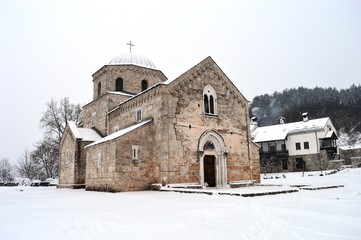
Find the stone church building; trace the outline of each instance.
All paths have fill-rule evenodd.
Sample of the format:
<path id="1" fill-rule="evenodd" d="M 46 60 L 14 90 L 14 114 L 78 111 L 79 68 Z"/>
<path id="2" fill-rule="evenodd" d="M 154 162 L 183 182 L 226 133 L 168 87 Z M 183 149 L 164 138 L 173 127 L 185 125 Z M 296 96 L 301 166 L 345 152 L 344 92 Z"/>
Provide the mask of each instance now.
<path id="1" fill-rule="evenodd" d="M 129 191 L 150 189 L 151 184 L 159 183 L 163 185 L 177 183 L 198 184 L 208 187 L 225 188 L 231 183 L 246 181 L 260 182 L 259 149 L 250 139 L 248 102 L 212 58 L 208 57 L 177 78 L 171 81 L 148 59 L 142 56 L 133 54 L 125 54 L 114 58 L 93 74 L 93 100 L 83 107 L 83 126 L 78 127 L 72 122 L 67 123 L 61 142 L 59 187 L 79 188 L 84 186 L 87 190 L 108 191 Z"/>

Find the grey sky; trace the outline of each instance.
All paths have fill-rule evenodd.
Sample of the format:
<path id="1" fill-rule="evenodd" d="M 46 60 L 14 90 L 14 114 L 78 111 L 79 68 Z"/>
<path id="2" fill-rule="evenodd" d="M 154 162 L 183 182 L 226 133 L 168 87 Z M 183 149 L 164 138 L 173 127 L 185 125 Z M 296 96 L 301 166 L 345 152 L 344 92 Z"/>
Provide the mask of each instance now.
<path id="1" fill-rule="evenodd" d="M 212 57 L 249 101 L 256 95 L 302 86 L 313 88 L 314 86 L 326 87 L 347 88 L 352 84 L 361 84 L 361 1 L 356 0 L 322 1 L 313 0 L 291 1 L 111 1 L 56 1 L 0 0 L 0 43 L 1 121 L 0 158 L 7 157 L 13 162 L 17 161 L 25 148 L 32 149 L 35 142 L 41 139 L 39 122 L 46 103 L 53 98 L 57 100 L 68 96 L 73 103 L 88 103 L 92 97 L 92 80 L 91 75 L 115 56 L 130 51 L 126 43 L 131 40 L 135 45 L 133 52 L 148 57 L 170 80 L 175 78 L 208 56 Z"/>

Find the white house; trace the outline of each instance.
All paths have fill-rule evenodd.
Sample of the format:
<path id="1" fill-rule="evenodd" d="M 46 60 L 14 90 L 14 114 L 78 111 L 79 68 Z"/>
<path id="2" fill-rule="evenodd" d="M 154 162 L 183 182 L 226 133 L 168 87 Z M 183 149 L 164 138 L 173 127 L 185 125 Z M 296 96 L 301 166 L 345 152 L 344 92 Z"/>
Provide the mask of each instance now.
<path id="1" fill-rule="evenodd" d="M 267 171 L 277 172 L 288 171 L 307 171 L 327 169 L 329 161 L 334 159 L 337 153 L 337 132 L 329 117 L 309 120 L 308 114 L 304 112 L 302 121 L 290 123 L 284 123 L 284 118 L 280 118 L 280 124 L 263 127 L 258 127 L 254 118 L 251 122 L 251 134 L 253 142 L 260 146 L 260 157 L 262 172 Z"/>

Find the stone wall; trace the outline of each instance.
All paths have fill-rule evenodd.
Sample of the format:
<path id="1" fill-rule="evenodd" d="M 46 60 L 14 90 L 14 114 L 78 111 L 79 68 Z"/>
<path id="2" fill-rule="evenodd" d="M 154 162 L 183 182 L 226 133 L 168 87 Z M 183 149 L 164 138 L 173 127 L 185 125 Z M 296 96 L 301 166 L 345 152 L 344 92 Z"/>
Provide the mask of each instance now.
<path id="1" fill-rule="evenodd" d="M 352 168 L 360 168 L 361 166 L 361 157 L 351 157 L 350 160 L 351 160 L 351 164 Z"/>
<path id="2" fill-rule="evenodd" d="M 108 130 L 107 119 L 107 114 L 110 110 L 114 108 L 121 102 L 129 99 L 129 96 L 112 93 L 108 93 L 93 101 L 83 107 L 83 122 L 84 128 L 90 128 L 94 127 L 104 136 L 108 135 L 108 133 L 111 129 Z M 93 114 L 95 114 L 95 125 L 93 125 L 93 118 Z"/>
<path id="3" fill-rule="evenodd" d="M 345 159 L 345 164 L 348 165 L 352 165 L 352 163 L 351 158 L 356 157 L 361 157 L 361 148 L 349 149 L 342 149 L 340 148 L 339 150 L 341 159 Z"/>
<path id="4" fill-rule="evenodd" d="M 92 142 L 86 141 L 82 141 L 75 139 L 68 127 L 66 130 L 62 139 L 60 151 L 60 162 L 59 187 L 77 188 L 85 186 L 86 162 L 86 157 L 84 147 Z"/>
<path id="5" fill-rule="evenodd" d="M 156 168 L 155 159 L 153 158 L 155 149 L 153 144 L 154 140 L 154 127 L 152 122 L 151 122 L 119 138 L 86 148 L 87 154 L 86 190 L 109 191 L 124 191 L 145 190 L 150 189 L 151 184 L 159 181 L 154 176 L 158 172 Z M 132 156 L 132 146 L 137 146 L 138 150 L 138 158 L 134 159 Z"/>
<path id="6" fill-rule="evenodd" d="M 77 146 L 76 145 L 76 140 L 70 131 L 69 128 L 66 128 L 63 135 L 61 143 L 60 154 L 60 164 L 59 169 L 60 167 L 59 180 L 59 186 L 62 187 L 69 187 L 69 186 L 74 184 L 75 174 L 74 176 L 75 168 L 75 159 Z"/>
<path id="7" fill-rule="evenodd" d="M 98 85 L 101 81 L 101 95 L 109 91 L 116 91 L 116 78 L 123 78 L 123 90 L 127 92 L 133 93 L 137 93 L 141 92 L 141 80 L 147 80 L 149 87 L 161 82 L 165 81 L 167 79 L 161 71 L 142 67 L 138 66 L 128 65 L 106 65 L 96 72 L 93 76 L 93 85 L 94 83 L 93 92 L 93 99 L 96 99 L 98 96 Z"/>

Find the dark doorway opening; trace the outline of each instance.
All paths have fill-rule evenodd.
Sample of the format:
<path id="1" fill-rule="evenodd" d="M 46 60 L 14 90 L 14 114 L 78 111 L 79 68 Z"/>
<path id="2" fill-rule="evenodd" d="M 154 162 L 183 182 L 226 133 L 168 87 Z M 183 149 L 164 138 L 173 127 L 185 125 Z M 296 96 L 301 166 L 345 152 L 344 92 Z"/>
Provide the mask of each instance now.
<path id="1" fill-rule="evenodd" d="M 283 167 L 283 170 L 288 170 L 288 159 L 283 159 L 282 163 Z"/>
<path id="2" fill-rule="evenodd" d="M 204 183 L 209 187 L 216 187 L 215 166 L 215 156 L 213 155 L 205 155 L 204 158 Z"/>

